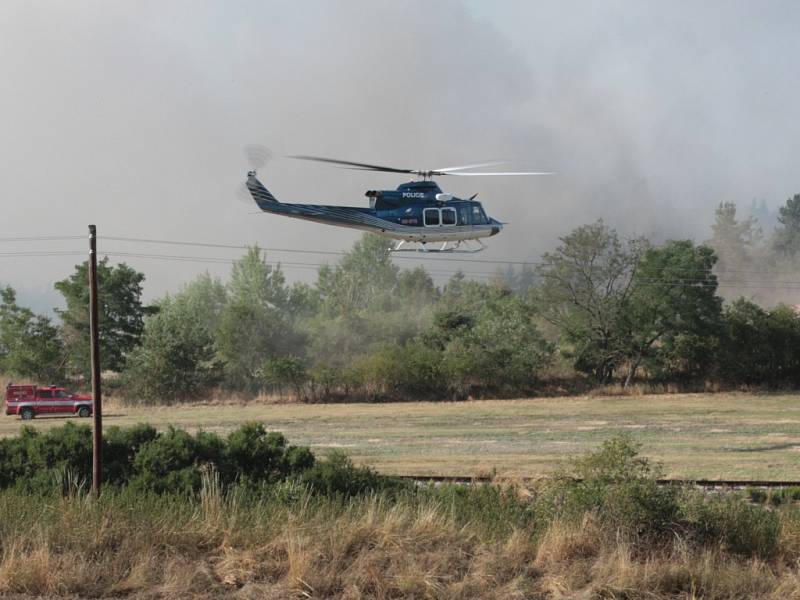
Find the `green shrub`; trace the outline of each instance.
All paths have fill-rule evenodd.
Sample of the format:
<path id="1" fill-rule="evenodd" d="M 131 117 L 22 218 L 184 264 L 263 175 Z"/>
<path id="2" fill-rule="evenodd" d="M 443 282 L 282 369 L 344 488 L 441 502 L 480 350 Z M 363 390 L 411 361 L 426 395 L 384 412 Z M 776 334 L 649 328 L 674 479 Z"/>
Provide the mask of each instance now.
<path id="1" fill-rule="evenodd" d="M 288 446 L 285 438 L 281 433 L 269 432 L 259 423 L 255 422 L 247 422 L 227 437 L 227 460 L 235 470 L 234 477 L 245 478 L 250 481 L 276 481 L 284 478 L 296 468 L 302 469 L 309 466 L 309 456 L 302 457 L 299 450 L 294 450 L 292 446 Z M 292 461 L 288 458 L 292 454 Z M 310 461 L 313 465 L 313 456 Z"/>
<path id="2" fill-rule="evenodd" d="M 760 506 L 754 506 L 738 495 L 729 495 L 721 497 L 707 498 L 696 492 L 685 495 L 681 508 L 681 515 L 688 537 L 701 544 L 711 546 L 721 543 L 730 552 L 746 556 L 755 556 L 766 559 L 771 557 L 777 552 L 780 535 L 780 519 L 777 513 Z"/>
<path id="3" fill-rule="evenodd" d="M 605 441 L 600 448 L 573 462 L 571 469 L 559 475 L 551 485 L 546 487 L 539 501 L 539 519 L 549 521 L 555 518 L 579 520 L 587 513 L 595 514 L 599 521 L 611 531 L 624 535 L 632 540 L 650 540 L 668 535 L 673 531 L 678 520 L 677 488 L 661 486 L 656 482 L 661 473 L 658 465 L 653 465 L 647 458 L 639 456 L 640 445 L 635 443 L 629 435 L 620 435 Z"/>
<path id="4" fill-rule="evenodd" d="M 153 441 L 158 435 L 155 428 L 147 424 L 141 423 L 125 429 L 114 426 L 108 428 L 104 431 L 103 462 L 104 480 L 113 485 L 121 485 L 132 479 L 134 472 L 134 458 L 144 444 Z"/>
<path id="5" fill-rule="evenodd" d="M 755 488 L 751 487 L 746 489 L 746 493 L 750 500 L 755 503 L 762 504 L 767 501 L 767 491 L 761 488 Z"/>
<path id="6" fill-rule="evenodd" d="M 132 484 L 135 488 L 161 493 L 170 492 L 189 493 L 200 489 L 203 471 L 213 470 L 225 487 L 237 481 L 252 484 L 272 483 L 283 480 L 292 474 L 299 474 L 313 467 L 316 458 L 308 448 L 288 445 L 283 434 L 267 431 L 259 423 L 246 423 L 224 439 L 213 433 L 201 431 L 193 435 L 174 428 L 160 434 L 150 425 L 140 424 L 130 428 L 108 427 L 103 442 L 103 469 L 105 484 L 120 487 Z M 0 439 L 0 488 L 19 486 L 31 491 L 74 490 L 91 479 L 92 437 L 90 427 L 68 423 L 43 434 L 25 425 L 17 437 Z"/>
<path id="7" fill-rule="evenodd" d="M 493 538 L 499 539 L 510 535 L 513 530 L 528 530 L 532 532 L 535 522 L 534 505 L 520 497 L 518 489 L 512 486 L 506 487 L 495 485 L 444 485 L 439 487 L 430 487 L 425 490 L 425 494 L 431 496 L 436 502 L 444 505 L 453 521 L 464 526 L 469 524 L 481 527 L 484 533 Z"/>
<path id="8" fill-rule="evenodd" d="M 187 432 L 170 427 L 168 431 L 152 440 L 143 444 L 134 459 L 135 476 L 132 482 L 135 486 L 158 492 L 190 492 L 200 488 L 201 478 L 196 457 L 196 443 L 193 437 Z"/>
<path id="9" fill-rule="evenodd" d="M 611 534 L 624 536 L 634 543 L 650 543 L 664 541 L 677 534 L 694 544 L 712 548 L 720 544 L 729 552 L 745 556 L 772 557 L 777 550 L 780 533 L 780 520 L 775 511 L 753 505 L 741 495 L 731 494 L 719 497 L 709 497 L 695 490 L 659 485 L 657 479 L 661 471 L 646 458 L 639 455 L 640 445 L 633 442 L 630 436 L 622 435 L 607 440 L 600 448 L 575 461 L 570 470 L 562 474 L 538 496 L 535 507 L 537 523 L 544 525 L 557 518 L 579 520 L 590 512 Z M 764 502 L 768 497 L 762 489 L 748 489 L 748 496 Z"/>
<path id="10" fill-rule="evenodd" d="M 411 484 L 389 477 L 383 476 L 368 467 L 356 467 L 347 455 L 339 451 L 334 451 L 324 459 L 316 462 L 313 467 L 304 471 L 300 477 L 300 481 L 308 487 L 311 491 L 328 495 L 352 496 L 368 492 L 396 492 L 406 489 L 410 489 Z"/>
<path id="11" fill-rule="evenodd" d="M 17 482 L 30 474 L 31 468 L 28 449 L 31 443 L 39 434 L 37 430 L 30 426 L 22 426 L 19 436 L 0 439 L 0 487 L 4 488 L 12 486 Z"/>

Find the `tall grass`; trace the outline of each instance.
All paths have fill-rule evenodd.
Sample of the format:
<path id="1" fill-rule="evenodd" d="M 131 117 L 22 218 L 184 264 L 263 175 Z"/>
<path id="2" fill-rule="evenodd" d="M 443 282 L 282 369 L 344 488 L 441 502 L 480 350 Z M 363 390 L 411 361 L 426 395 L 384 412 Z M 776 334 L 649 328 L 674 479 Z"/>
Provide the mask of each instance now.
<path id="1" fill-rule="evenodd" d="M 201 492 L 194 496 L 157 495 L 130 491 L 110 491 L 97 500 L 79 490 L 70 495 L 34 495 L 11 489 L 0 493 L 0 594 L 160 597 L 373 598 L 796 598 L 800 587 L 800 521 L 792 510 L 781 511 L 782 533 L 780 548 L 769 560 L 728 553 L 724 546 L 698 546 L 676 534 L 668 542 L 641 547 L 605 527 L 596 516 L 588 512 L 579 520 L 554 520 L 536 528 L 531 515 L 489 489 L 477 492 L 449 488 L 396 495 L 374 494 L 347 498 L 314 495 L 293 482 L 256 493 L 238 487 L 224 491 L 212 475 L 206 475 Z"/>
<path id="2" fill-rule="evenodd" d="M 24 477 L 0 492 L 0 594 L 158 597 L 333 598 L 783 598 L 800 596 L 800 511 L 790 497 L 765 508 L 737 495 L 707 497 L 694 490 L 658 486 L 659 467 L 640 455 L 638 445 L 629 437 L 619 435 L 578 460 L 557 477 L 527 491 L 510 485 L 412 487 L 352 466 L 344 456 L 331 457 L 300 473 L 280 479 L 227 478 L 216 468 L 197 468 L 198 486 L 109 485 L 98 500 L 88 493 L 85 480 L 66 469 L 53 471 L 47 485 L 29 486 Z"/>

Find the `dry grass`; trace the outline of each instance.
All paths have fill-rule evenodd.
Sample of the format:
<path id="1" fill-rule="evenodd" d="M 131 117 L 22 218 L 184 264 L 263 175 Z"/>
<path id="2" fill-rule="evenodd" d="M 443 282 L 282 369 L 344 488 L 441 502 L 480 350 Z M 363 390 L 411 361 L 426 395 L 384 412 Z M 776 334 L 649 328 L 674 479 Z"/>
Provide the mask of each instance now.
<path id="1" fill-rule="evenodd" d="M 797 462 L 800 445 L 800 403 L 797 395 L 777 394 L 720 393 L 714 394 L 643 395 L 413 403 L 316 405 L 268 403 L 219 398 L 203 404 L 148 408 L 123 406 L 112 402 L 105 405 L 105 426 L 148 422 L 162 430 L 171 425 L 190 430 L 202 429 L 225 434 L 248 420 L 260 421 L 270 429 L 283 432 L 293 443 L 307 445 L 322 455 L 331 448 L 343 448 L 357 462 L 369 464 L 386 473 L 441 474 L 471 475 L 495 472 L 501 476 L 528 477 L 548 474 L 565 458 L 595 447 L 604 439 L 621 432 L 630 432 L 644 444 L 644 454 L 669 466 L 667 477 L 745 479 L 798 479 Z M 16 435 L 23 424 L 18 418 L 6 416 L 0 419 L 0 436 Z M 63 424 L 64 417 L 32 420 L 31 426 L 42 429 Z"/>
<path id="2" fill-rule="evenodd" d="M 642 553 L 604 531 L 590 517 L 577 524 L 555 522 L 537 539 L 519 528 L 493 537 L 477 523 L 457 523 L 445 507 L 430 501 L 418 503 L 391 503 L 379 497 L 361 498 L 345 505 L 307 498 L 289 504 L 248 502 L 235 495 L 225 497 L 212 485 L 207 485 L 199 501 L 151 497 L 106 496 L 98 502 L 82 496 L 53 500 L 3 492 L 0 498 L 0 594 L 5 595 L 158 598 L 339 598 L 343 599 L 436 598 L 458 599 L 589 598 L 800 599 L 799 557 L 791 543 L 774 561 L 734 558 L 719 550 L 694 550 L 677 537 L 671 545 Z"/>

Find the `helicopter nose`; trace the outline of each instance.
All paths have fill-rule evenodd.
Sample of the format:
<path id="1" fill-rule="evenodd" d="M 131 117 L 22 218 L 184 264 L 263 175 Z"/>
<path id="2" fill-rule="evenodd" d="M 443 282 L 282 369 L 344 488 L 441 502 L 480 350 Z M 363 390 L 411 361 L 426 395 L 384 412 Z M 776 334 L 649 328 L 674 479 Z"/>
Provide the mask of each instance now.
<path id="1" fill-rule="evenodd" d="M 494 219 L 493 218 L 491 223 L 492 225 L 490 236 L 493 236 L 498 234 L 502 229 L 503 228 L 502 223 Z"/>

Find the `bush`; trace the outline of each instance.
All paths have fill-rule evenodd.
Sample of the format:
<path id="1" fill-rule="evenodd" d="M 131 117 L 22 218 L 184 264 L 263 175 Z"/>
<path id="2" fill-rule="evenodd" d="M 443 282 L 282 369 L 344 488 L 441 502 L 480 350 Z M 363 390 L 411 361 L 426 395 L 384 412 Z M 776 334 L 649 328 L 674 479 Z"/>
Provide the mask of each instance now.
<path id="1" fill-rule="evenodd" d="M 328 495 L 339 495 L 348 497 L 369 492 L 396 492 L 411 488 L 411 484 L 398 479 L 383 476 L 368 467 L 356 467 L 347 455 L 339 451 L 334 451 L 324 459 L 318 462 L 311 468 L 303 472 L 300 478 L 301 483 L 305 484 L 311 491 Z"/>
<path id="2" fill-rule="evenodd" d="M 775 512 L 760 506 L 753 506 L 739 494 L 710 498 L 697 490 L 658 485 L 660 470 L 646 458 L 639 456 L 640 446 L 626 434 L 605 441 L 600 448 L 575 461 L 569 471 L 562 475 L 538 497 L 535 508 L 538 523 L 545 526 L 556 519 L 580 522 L 588 512 L 612 535 L 622 535 L 635 545 L 664 542 L 677 534 L 691 543 L 705 547 L 723 546 L 729 552 L 745 556 L 754 556 L 765 559 L 772 557 L 777 551 L 780 533 L 780 519 Z M 751 490 L 757 497 L 760 490 Z"/>
<path id="3" fill-rule="evenodd" d="M 171 427 L 167 432 L 144 444 L 134 458 L 135 477 L 132 482 L 134 486 L 159 492 L 187 492 L 199 489 L 201 479 L 197 457 L 195 440 L 189 433 Z M 217 457 L 216 466 L 218 466 L 221 457 Z"/>
<path id="4" fill-rule="evenodd" d="M 147 319 L 141 344 L 135 347 L 128 357 L 122 375 L 122 387 L 125 397 L 130 401 L 138 403 L 154 403 L 193 399 L 206 394 L 221 378 L 221 366 L 216 358 L 212 335 L 200 317 L 197 307 L 189 303 L 184 295 L 172 300 L 168 299 L 162 302 L 159 312 Z"/>
<path id="5" fill-rule="evenodd" d="M 306 448 L 297 448 L 287 445 L 285 437 L 279 433 L 266 431 L 261 423 L 249 422 L 230 434 L 227 439 L 227 459 L 235 469 L 235 477 L 245 478 L 251 481 L 276 481 L 284 478 L 291 473 L 311 467 L 314 462 L 313 454 Z"/>
<path id="6" fill-rule="evenodd" d="M 298 401 L 304 401 L 308 398 L 305 392 L 306 384 L 309 378 L 304 362 L 301 358 L 293 356 L 279 356 L 268 359 L 256 374 L 262 386 L 268 389 L 278 389 L 279 395 L 283 395 L 284 386 L 289 386 Z"/>
<path id="7" fill-rule="evenodd" d="M 761 488 L 755 488 L 751 487 L 746 489 L 746 493 L 752 503 L 764 504 L 767 500 L 768 496 L 767 491 Z"/>
<path id="8" fill-rule="evenodd" d="M 107 483 L 114 485 L 121 485 L 132 479 L 134 472 L 134 458 L 144 444 L 155 440 L 158 434 L 155 428 L 147 424 L 140 423 L 132 427 L 125 429 L 114 426 L 107 428 L 104 433 L 103 465 L 104 479 Z"/>
<path id="9" fill-rule="evenodd" d="M 200 431 L 194 435 L 174 428 L 159 434 L 151 425 L 141 424 L 127 429 L 108 427 L 103 442 L 104 459 L 103 464 L 104 479 L 107 485 L 121 487 L 131 484 L 134 488 L 161 493 L 171 492 L 188 493 L 200 490 L 203 472 L 209 470 L 217 472 L 223 485 L 239 482 L 258 484 L 280 481 L 293 474 L 299 474 L 313 467 L 316 458 L 308 448 L 288 445 L 282 433 L 268 432 L 259 423 L 246 423 L 224 439 L 213 433 Z M 43 434 L 26 425 L 17 437 L 0 439 L 0 489 L 15 486 L 43 492 L 58 490 L 65 481 L 78 483 L 91 481 L 92 449 L 91 429 L 87 426 L 68 423 Z"/>
<path id="10" fill-rule="evenodd" d="M 745 556 L 754 556 L 766 559 L 771 557 L 777 552 L 780 536 L 780 519 L 776 513 L 763 507 L 750 505 L 743 497 L 732 495 L 722 497 L 706 498 L 697 493 L 685 495 L 681 508 L 681 515 L 684 522 L 687 536 L 700 544 L 710 546 L 721 544 L 730 552 Z"/>
<path id="11" fill-rule="evenodd" d="M 456 485 L 445 485 L 440 487 L 430 487 L 426 490 L 436 501 L 444 504 L 453 520 L 464 527 L 468 524 L 481 527 L 488 536 L 494 538 L 506 537 L 516 530 L 533 532 L 535 521 L 535 506 L 521 496 L 515 486 L 503 487 L 496 485 L 478 485 L 474 486 Z"/>
<path id="12" fill-rule="evenodd" d="M 599 522 L 610 530 L 624 535 L 634 542 L 663 538 L 673 531 L 678 521 L 678 494 L 676 488 L 660 486 L 657 480 L 661 474 L 660 467 L 651 463 L 647 458 L 639 456 L 640 444 L 634 442 L 629 435 L 620 435 L 604 442 L 600 448 L 575 461 L 569 471 L 560 474 L 544 494 L 540 517 L 548 521 L 556 518 L 580 521 L 587 512 L 595 514 Z"/>

